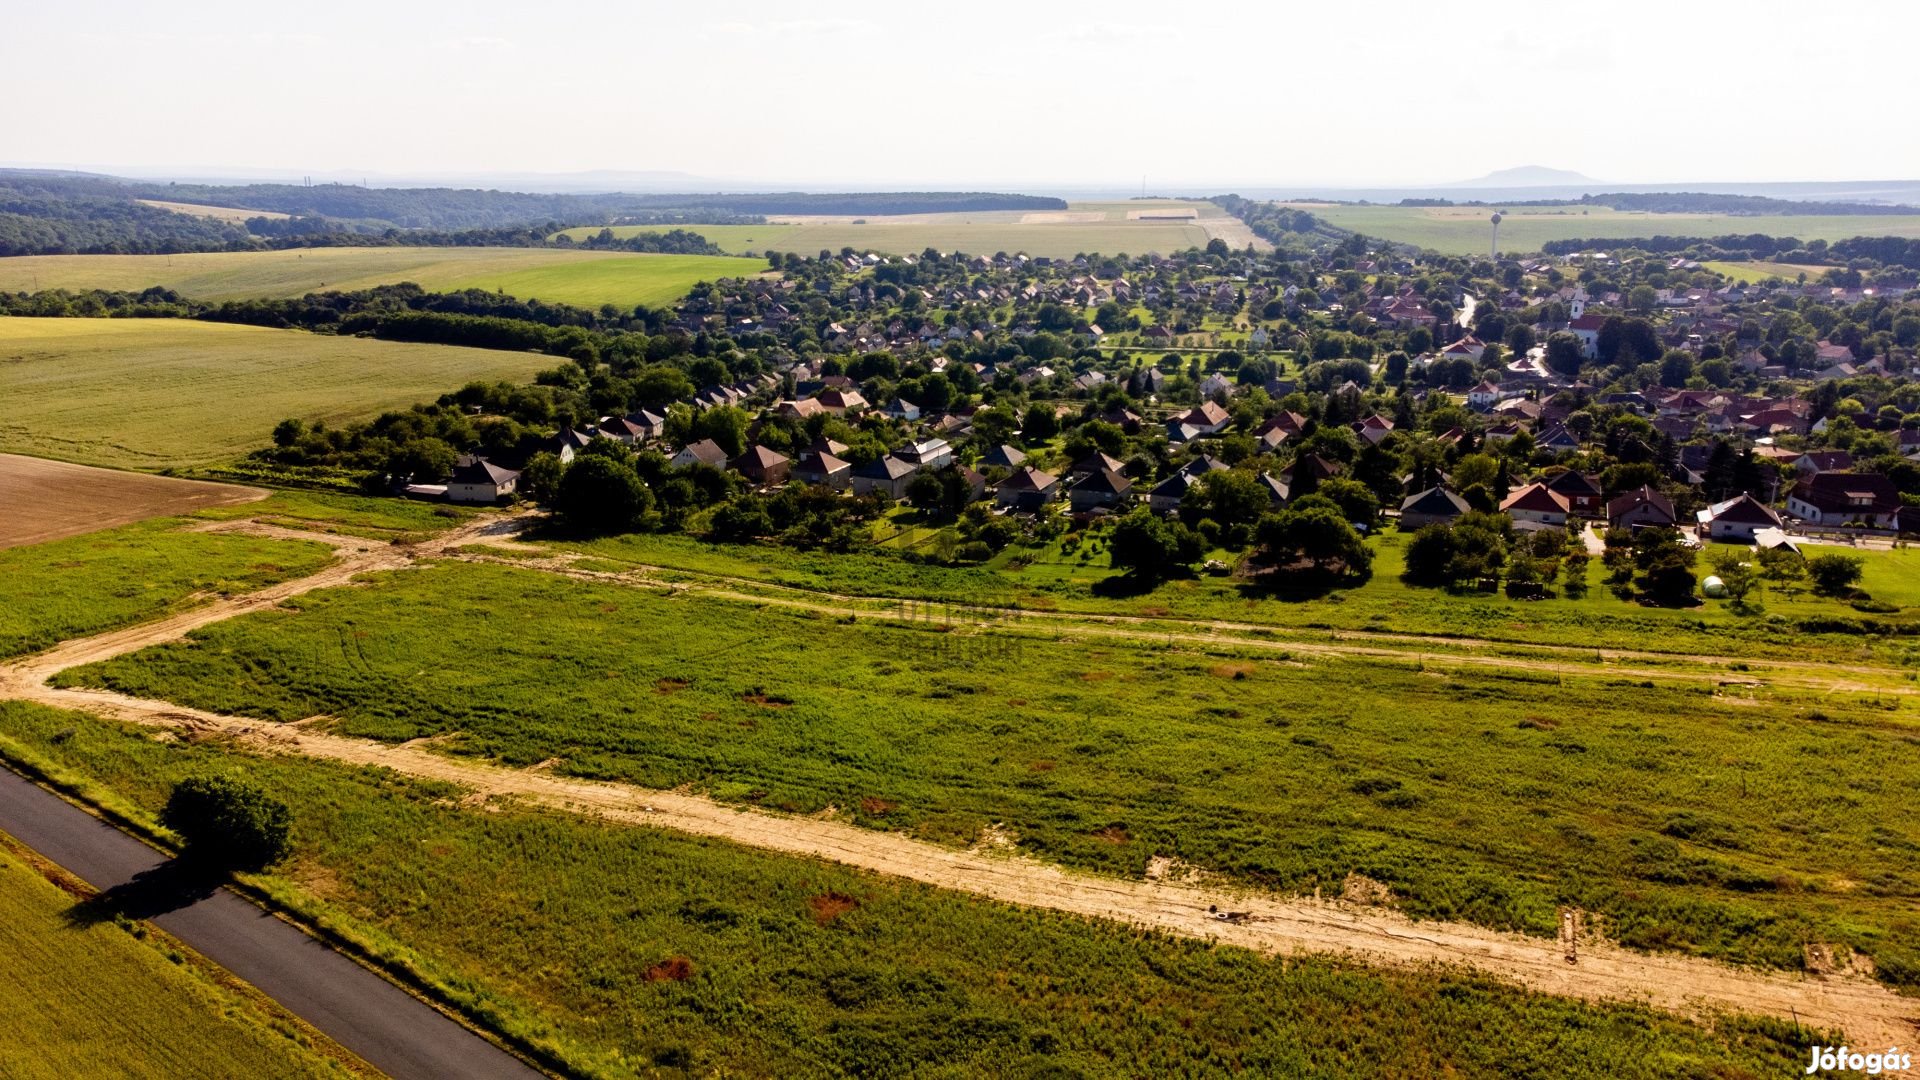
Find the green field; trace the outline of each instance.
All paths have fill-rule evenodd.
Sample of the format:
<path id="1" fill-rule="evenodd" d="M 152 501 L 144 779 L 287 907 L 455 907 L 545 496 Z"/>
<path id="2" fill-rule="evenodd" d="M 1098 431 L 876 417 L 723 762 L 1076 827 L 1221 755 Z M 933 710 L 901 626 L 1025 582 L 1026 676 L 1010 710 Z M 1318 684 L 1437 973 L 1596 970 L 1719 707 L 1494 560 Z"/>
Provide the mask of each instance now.
<path id="1" fill-rule="evenodd" d="M 157 617 L 211 594 L 249 591 L 315 571 L 331 560 L 332 552 L 321 544 L 182 530 L 180 519 L 161 519 L 43 544 L 0 550 L 0 658 L 43 649 L 59 641 Z M 245 509 L 258 512 L 259 503 Z"/>
<path id="2" fill-rule="evenodd" d="M 1408 913 L 1550 934 L 1559 904 L 1596 911 L 1621 943 L 1796 968 L 1806 941 L 1842 941 L 1873 956 L 1884 979 L 1920 984 L 1914 845 L 1920 844 L 1920 808 L 1907 796 L 1920 769 L 1909 749 L 1920 724 L 1913 701 L 1757 686 L 1730 699 L 1706 685 L 1639 682 L 1590 671 L 1428 667 L 1413 660 L 1363 660 L 1158 640 L 1062 642 L 1053 627 L 981 639 L 863 620 L 856 623 L 708 600 L 484 565 L 447 564 L 375 578 L 367 587 L 307 594 L 290 607 L 210 626 L 190 639 L 62 674 L 61 681 L 286 722 L 326 714 L 346 733 L 395 741 L 434 737 L 454 752 L 665 788 L 688 785 L 716 796 L 807 814 L 835 805 L 864 823 L 965 846 L 990 822 L 1004 822 L 1036 856 L 1136 878 L 1153 854 L 1170 854 L 1231 879 L 1289 891 L 1330 885 L 1355 871 L 1388 883 Z"/>
<path id="3" fill-rule="evenodd" d="M 76 902 L 10 851 L 0 848 L 0 975 L 0 1075 L 19 1080 L 69 1080 L 78 1076 L 169 1079 L 181 1077 L 345 1077 L 349 1072 L 308 1045 L 307 1036 L 251 998 L 220 982 L 197 962 L 187 960 L 170 945 L 132 926 L 73 919 Z"/>
<path id="4" fill-rule="evenodd" d="M 1109 588 L 1119 576 L 1098 544 L 1074 534 L 1039 548 L 1010 547 L 980 568 L 947 568 L 858 553 L 842 555 L 774 547 L 709 544 L 683 536 L 635 534 L 569 546 L 611 562 L 731 577 L 807 590 L 1068 612 L 1231 621 L 1290 629 L 1375 631 L 1508 642 L 1740 656 L 1853 660 L 1870 654 L 1897 661 L 1910 639 L 1864 636 L 1858 631 L 1809 632 L 1799 629 L 1803 620 L 1858 618 L 1860 614 L 1842 601 L 1814 597 L 1802 586 L 1790 596 L 1770 592 L 1759 598 L 1765 615 L 1738 614 L 1721 601 L 1683 609 L 1665 609 L 1618 598 L 1602 585 L 1600 568 L 1589 570 L 1590 591 L 1584 598 L 1534 602 L 1476 593 L 1460 595 L 1410 586 L 1399 580 L 1407 535 L 1386 529 L 1369 542 L 1375 553 L 1374 576 L 1362 586 L 1321 595 L 1274 597 L 1251 593 L 1230 577 L 1198 576 L 1173 579 L 1144 594 Z M 1920 597 L 1870 571 L 1869 595 L 1908 608 L 1892 618 L 1911 620 L 1920 614 Z"/>
<path id="5" fill-rule="evenodd" d="M 336 424 L 434 398 L 471 380 L 525 380 L 556 362 L 553 357 L 530 353 L 384 341 L 174 319 L 0 319 L 0 450 L 107 466 L 150 470 L 204 465 L 267 445 L 274 424 L 290 416 Z"/>
<path id="6" fill-rule="evenodd" d="M 452 998 L 567 1061 L 576 1076 L 983 1077 L 1043 1078 L 1213 1075 L 1417 1078 L 1509 1074 L 1532 1062 L 1538 1075 L 1621 1078 L 1777 1076 L 1800 1067 L 1806 1041 L 1820 1038 L 1783 1022 L 1721 1019 L 1709 1029 L 1628 1005 L 1593 1007 L 1443 970 L 1378 970 L 1313 956 L 1277 959 L 1104 923 L 1005 906 L 830 865 L 647 828 L 621 828 L 570 815 L 465 809 L 451 787 L 291 758 L 254 759 L 199 740 L 161 742 L 102 720 L 0 702 L 0 751 L 45 765 L 139 815 L 151 815 L 177 778 L 216 769 L 245 771 L 293 805 L 295 856 L 265 887 L 328 925 L 421 974 Z"/>
<path id="7" fill-rule="evenodd" d="M 1706 268 L 1736 281 L 1747 283 L 1753 283 L 1772 278 L 1778 278 L 1788 282 L 1795 282 L 1803 274 L 1808 282 L 1817 282 L 1829 270 L 1834 268 L 1829 266 L 1758 261 L 1739 262 L 1729 261 L 1709 261 L 1701 264 Z"/>
<path id="8" fill-rule="evenodd" d="M 1245 246 L 1244 227 L 1209 202 L 1147 200 L 1109 203 L 1072 203 L 1065 212 L 1026 212 L 1012 211 L 876 216 L 856 220 L 850 217 L 774 217 L 768 224 L 748 226 L 685 226 L 727 251 L 753 255 L 773 251 L 811 255 L 844 247 L 894 254 L 917 254 L 928 248 L 979 255 L 1022 252 L 1039 257 L 1065 258 L 1084 253 L 1121 254 L 1167 253 L 1205 245 L 1211 236 L 1226 229 L 1234 248 Z M 1174 213 L 1189 211 L 1199 215 L 1195 223 L 1139 221 L 1128 216 L 1139 213 Z M 612 229 L 620 237 L 665 231 L 658 226 L 623 226 Z M 566 230 L 574 239 L 584 239 L 601 231 L 590 227 Z"/>
<path id="9" fill-rule="evenodd" d="M 1746 215 L 1622 212 L 1602 206 L 1504 207 L 1499 233 L 1501 251 L 1512 253 L 1537 251 L 1548 241 L 1579 238 L 1616 239 L 1651 237 L 1657 235 L 1705 237 L 1751 233 L 1833 241 L 1864 235 L 1920 238 L 1920 215 Z M 1487 253 L 1492 236 L 1489 218 L 1495 207 L 1415 207 L 1343 205 L 1301 202 L 1286 204 L 1308 210 L 1337 227 L 1396 242 L 1407 243 L 1453 255 L 1477 255 Z"/>
<path id="10" fill-rule="evenodd" d="M 59 288 L 139 291 L 158 284 L 201 300 L 296 297 L 317 291 L 354 290 L 407 281 L 438 291 L 473 288 L 505 292 L 516 297 L 595 307 L 609 302 L 625 310 L 637 305 L 662 306 L 680 298 L 696 282 L 758 273 L 766 269 L 762 261 L 734 257 L 574 251 L 531 248 L 332 248 L 163 255 L 71 255 L 25 256 L 0 260 L 0 291 L 27 292 Z"/>

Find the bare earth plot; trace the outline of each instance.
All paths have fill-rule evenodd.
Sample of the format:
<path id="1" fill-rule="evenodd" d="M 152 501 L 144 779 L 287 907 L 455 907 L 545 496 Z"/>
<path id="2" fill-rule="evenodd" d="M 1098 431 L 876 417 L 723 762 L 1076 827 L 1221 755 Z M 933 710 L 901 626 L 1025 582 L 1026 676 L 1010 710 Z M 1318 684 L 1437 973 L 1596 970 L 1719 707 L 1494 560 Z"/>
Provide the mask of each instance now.
<path id="1" fill-rule="evenodd" d="M 0 548 L 30 545 L 160 516 L 183 514 L 196 510 L 255 501 L 268 496 L 263 489 L 110 470 L 38 458 L 0 453 Z"/>
<path id="2" fill-rule="evenodd" d="M 0 695 L 162 728 L 224 736 L 250 749 L 383 766 L 405 774 L 463 784 L 484 800 L 504 798 L 726 839 L 753 847 L 829 860 L 1012 903 L 1126 922 L 1188 937 L 1209 938 L 1270 953 L 1334 952 L 1386 963 L 1466 965 L 1539 991 L 1593 1000 L 1637 1000 L 1675 1011 L 1734 1010 L 1838 1029 L 1869 1043 L 1908 1043 L 1920 1035 L 1920 1004 L 1856 973 L 1809 976 L 1753 971 L 1681 955 L 1648 955 L 1581 939 L 1577 928 L 1558 943 L 1456 923 L 1415 922 L 1375 909 L 1154 880 L 1131 881 L 1071 873 L 1035 860 L 978 850 L 962 852 L 906 837 L 815 817 L 802 818 L 731 808 L 698 796 L 565 778 L 536 770 L 512 770 L 443 755 L 420 743 L 386 744 L 327 733 L 305 723 L 281 725 L 102 691 L 54 689 L 46 681 L 64 669 L 128 653 L 317 588 L 344 584 L 361 572 L 403 567 L 417 557 L 443 555 L 504 528 L 498 519 L 482 519 L 409 550 L 326 536 L 343 558 L 322 572 L 155 622 L 72 642 L 0 669 Z"/>

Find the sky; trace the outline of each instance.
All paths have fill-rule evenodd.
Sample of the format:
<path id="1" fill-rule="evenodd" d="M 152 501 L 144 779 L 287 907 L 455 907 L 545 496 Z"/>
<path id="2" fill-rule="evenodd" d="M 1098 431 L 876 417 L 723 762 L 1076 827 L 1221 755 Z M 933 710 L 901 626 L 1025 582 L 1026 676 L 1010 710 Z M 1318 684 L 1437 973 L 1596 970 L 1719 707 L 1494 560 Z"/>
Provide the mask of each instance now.
<path id="1" fill-rule="evenodd" d="M 1517 165 L 1547 165 L 1618 183 L 1920 178 L 1920 143 L 1904 125 L 1920 80 L 1910 49 L 1920 30 L 1920 4 L 1897 0 L 1845 4 L 1610 2 L 1165 3 L 972 0 L 968 3 L 659 3 L 640 0 L 277 3 L 126 0 L 10 1 L 0 39 L 0 164 L 199 175 L 435 177 L 594 171 L 676 171 L 730 183 L 1029 188 L 1096 187 L 1207 190 L 1300 183 L 1381 186 L 1459 181 Z"/>

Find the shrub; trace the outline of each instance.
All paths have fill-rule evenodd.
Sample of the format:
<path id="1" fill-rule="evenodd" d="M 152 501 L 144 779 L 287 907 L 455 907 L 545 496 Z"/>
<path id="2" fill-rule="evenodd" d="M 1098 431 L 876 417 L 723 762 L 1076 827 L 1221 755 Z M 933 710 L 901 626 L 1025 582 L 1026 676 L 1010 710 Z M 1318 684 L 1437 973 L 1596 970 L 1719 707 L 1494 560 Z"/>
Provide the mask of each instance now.
<path id="1" fill-rule="evenodd" d="M 189 777 L 175 785 L 160 815 L 161 823 L 185 839 L 184 855 L 193 861 L 228 870 L 263 870 L 288 854 L 291 814 L 287 805 L 252 783 L 228 776 Z"/>

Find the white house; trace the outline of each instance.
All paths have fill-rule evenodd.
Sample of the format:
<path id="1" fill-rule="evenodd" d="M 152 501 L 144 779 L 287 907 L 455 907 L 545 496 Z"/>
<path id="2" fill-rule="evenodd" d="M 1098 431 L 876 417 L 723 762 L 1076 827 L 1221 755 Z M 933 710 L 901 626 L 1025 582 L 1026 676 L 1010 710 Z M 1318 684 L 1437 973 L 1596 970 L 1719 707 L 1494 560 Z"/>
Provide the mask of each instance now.
<path id="1" fill-rule="evenodd" d="M 457 462 L 446 486 L 446 496 L 449 502 L 480 504 L 492 504 L 515 491 L 519 472 L 495 465 L 479 457 L 464 454 Z"/>

